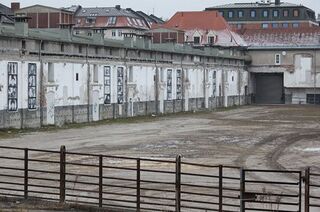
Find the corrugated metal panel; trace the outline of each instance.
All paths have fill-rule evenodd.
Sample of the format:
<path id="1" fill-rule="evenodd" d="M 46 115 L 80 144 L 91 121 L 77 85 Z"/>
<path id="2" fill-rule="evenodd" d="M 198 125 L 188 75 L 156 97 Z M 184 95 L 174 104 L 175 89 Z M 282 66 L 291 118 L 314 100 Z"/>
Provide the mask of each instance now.
<path id="1" fill-rule="evenodd" d="M 59 26 L 59 15 L 61 14 L 57 13 L 50 13 L 50 28 L 58 28 Z"/>
<path id="2" fill-rule="evenodd" d="M 37 14 L 35 13 L 29 13 L 26 15 L 32 19 L 27 20 L 29 21 L 28 22 L 29 28 L 37 28 Z"/>
<path id="3" fill-rule="evenodd" d="M 48 13 L 38 13 L 38 27 L 41 28 L 48 28 Z"/>
<path id="4" fill-rule="evenodd" d="M 257 74 L 255 75 L 256 87 L 256 103 L 259 104 L 283 104 L 284 102 L 284 97 L 283 93 L 284 89 L 283 84 L 283 74 Z"/>

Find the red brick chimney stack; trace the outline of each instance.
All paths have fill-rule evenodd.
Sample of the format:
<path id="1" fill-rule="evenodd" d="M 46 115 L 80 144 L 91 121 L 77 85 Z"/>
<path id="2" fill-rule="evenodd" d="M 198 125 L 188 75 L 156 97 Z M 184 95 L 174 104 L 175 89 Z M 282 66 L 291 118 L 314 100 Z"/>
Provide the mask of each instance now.
<path id="1" fill-rule="evenodd" d="M 11 10 L 14 12 L 20 9 L 20 2 L 12 2 L 11 5 Z"/>

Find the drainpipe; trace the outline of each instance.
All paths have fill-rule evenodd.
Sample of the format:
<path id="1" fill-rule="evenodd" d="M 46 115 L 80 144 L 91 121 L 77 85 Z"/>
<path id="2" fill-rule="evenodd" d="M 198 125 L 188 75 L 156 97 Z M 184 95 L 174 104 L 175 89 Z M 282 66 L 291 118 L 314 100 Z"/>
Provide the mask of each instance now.
<path id="1" fill-rule="evenodd" d="M 90 70 L 90 64 L 88 58 L 88 51 L 89 45 L 87 45 L 86 48 L 86 56 L 87 72 L 87 98 L 88 96 L 87 105 L 87 121 L 89 124 L 90 120 L 90 83 L 91 79 Z"/>
<path id="2" fill-rule="evenodd" d="M 182 88 L 181 87 L 182 91 L 182 95 L 181 106 L 182 111 L 185 111 L 184 105 L 185 107 L 184 101 L 186 101 L 185 96 L 185 81 L 184 83 L 185 79 L 185 77 L 183 65 L 184 56 L 186 55 L 182 55 L 180 63 L 181 73 L 181 80 L 182 86 L 181 84 Z"/>
<path id="3" fill-rule="evenodd" d="M 40 127 L 44 126 L 43 125 L 43 117 L 44 101 L 44 96 L 45 94 L 43 84 L 44 79 L 43 68 L 43 63 L 41 50 L 41 46 L 43 42 L 44 41 L 40 40 L 39 45 L 38 53 L 40 65 L 40 95 L 39 99 L 40 105 Z"/>
<path id="4" fill-rule="evenodd" d="M 155 80 L 155 106 L 156 114 L 159 114 L 159 70 L 157 64 L 158 63 L 157 58 L 157 53 L 155 53 L 155 73 L 156 71 Z"/>
<path id="5" fill-rule="evenodd" d="M 317 67 L 317 53 L 316 48 L 314 51 L 315 55 L 314 64 L 315 62 L 314 69 L 314 103 L 316 106 L 316 89 L 317 77 L 316 79 L 317 75 L 317 69 L 316 71 Z"/>
<path id="6" fill-rule="evenodd" d="M 124 55 L 123 62 L 126 70 L 125 73 L 126 73 L 124 77 L 125 89 L 126 92 L 125 93 L 126 105 L 127 103 L 126 110 L 127 110 L 125 114 L 127 115 L 125 116 L 128 116 L 129 106 L 129 101 L 128 97 L 129 99 L 128 92 L 129 94 L 128 81 L 128 69 L 127 58 L 128 50 L 126 47 L 124 50 Z"/>

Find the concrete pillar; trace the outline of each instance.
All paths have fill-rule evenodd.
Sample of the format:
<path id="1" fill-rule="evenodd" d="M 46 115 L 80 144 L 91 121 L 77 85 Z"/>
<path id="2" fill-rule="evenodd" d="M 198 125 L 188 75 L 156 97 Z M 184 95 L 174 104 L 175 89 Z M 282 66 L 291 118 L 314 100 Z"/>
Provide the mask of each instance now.
<path id="1" fill-rule="evenodd" d="M 165 95 L 165 91 L 166 83 L 164 82 L 159 82 L 159 90 L 158 88 L 159 94 L 159 113 L 162 114 L 164 113 L 164 107 Z"/>
<path id="2" fill-rule="evenodd" d="M 134 111 L 134 107 L 133 109 L 134 103 L 134 95 L 137 85 L 133 83 L 128 83 L 127 85 L 128 89 L 128 93 L 127 94 L 128 98 L 128 102 L 127 115 L 128 117 L 132 117 L 135 116 Z"/>
<path id="3" fill-rule="evenodd" d="M 228 80 L 228 71 L 226 70 L 222 70 L 222 87 L 223 101 L 223 105 L 224 107 L 228 107 L 228 89 L 229 85 Z"/>
<path id="4" fill-rule="evenodd" d="M 189 111 L 189 95 L 190 83 L 189 78 L 188 74 L 189 76 L 188 70 L 183 70 L 183 92 L 184 96 L 183 94 L 184 104 L 184 111 Z"/>
<path id="5" fill-rule="evenodd" d="M 204 71 L 204 90 L 205 104 L 205 108 L 208 109 L 209 107 L 209 92 L 210 94 L 209 90 L 210 86 L 209 79 L 209 74 L 208 74 L 209 72 L 206 68 Z"/>

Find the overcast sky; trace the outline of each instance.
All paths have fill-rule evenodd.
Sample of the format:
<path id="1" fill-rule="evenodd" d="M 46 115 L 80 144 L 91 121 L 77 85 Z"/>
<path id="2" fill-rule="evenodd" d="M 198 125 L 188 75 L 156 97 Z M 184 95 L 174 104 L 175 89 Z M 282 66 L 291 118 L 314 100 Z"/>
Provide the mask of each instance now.
<path id="1" fill-rule="evenodd" d="M 105 6 L 107 7 L 114 6 L 118 4 L 123 8 L 131 8 L 135 10 L 141 10 L 149 14 L 154 12 L 154 14 L 160 17 L 167 18 L 171 17 L 176 11 L 189 11 L 204 10 L 204 8 L 217 5 L 229 3 L 242 2 L 254 2 L 259 0 L 66 0 L 14 0 L 12 1 L 19 1 L 22 7 L 29 6 L 35 4 L 39 4 L 51 6 L 56 7 L 63 7 L 71 5 L 80 5 L 84 7 L 101 7 Z M 316 11 L 316 13 L 320 13 L 320 0 L 286 0 L 286 2 L 294 3 L 299 4 L 303 4 L 308 7 Z M 8 6 L 11 4 L 12 0 L 1 0 L 0 4 L 1 3 Z"/>

